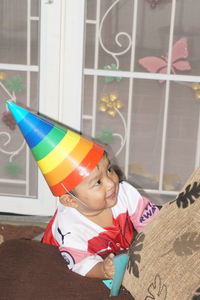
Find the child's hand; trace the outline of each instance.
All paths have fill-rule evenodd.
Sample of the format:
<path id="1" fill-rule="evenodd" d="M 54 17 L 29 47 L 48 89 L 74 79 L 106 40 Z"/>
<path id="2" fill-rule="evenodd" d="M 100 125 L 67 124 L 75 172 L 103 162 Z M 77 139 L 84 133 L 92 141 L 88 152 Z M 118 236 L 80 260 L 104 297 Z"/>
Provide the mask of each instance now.
<path id="1" fill-rule="evenodd" d="M 112 254 L 110 254 L 104 259 L 103 264 L 103 272 L 105 276 L 105 278 L 109 279 L 113 279 L 114 275 L 114 263 L 112 259 L 114 256 L 114 254 L 110 253 Z"/>

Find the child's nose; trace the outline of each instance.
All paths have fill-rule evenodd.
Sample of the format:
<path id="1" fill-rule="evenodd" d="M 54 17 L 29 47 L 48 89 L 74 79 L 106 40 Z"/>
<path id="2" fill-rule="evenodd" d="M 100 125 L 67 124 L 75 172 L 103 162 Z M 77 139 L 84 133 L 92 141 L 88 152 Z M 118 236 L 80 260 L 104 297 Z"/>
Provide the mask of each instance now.
<path id="1" fill-rule="evenodd" d="M 111 187 L 112 189 L 115 183 L 113 179 L 114 178 L 111 178 L 107 176 L 106 181 L 107 188 L 109 188 L 110 189 Z"/>

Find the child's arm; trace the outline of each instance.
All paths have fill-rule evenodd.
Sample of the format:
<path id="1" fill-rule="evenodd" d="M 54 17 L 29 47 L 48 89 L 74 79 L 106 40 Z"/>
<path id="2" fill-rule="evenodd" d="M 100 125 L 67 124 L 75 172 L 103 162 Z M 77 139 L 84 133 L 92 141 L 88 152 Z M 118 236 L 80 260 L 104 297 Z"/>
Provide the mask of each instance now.
<path id="1" fill-rule="evenodd" d="M 94 278 L 107 279 L 113 279 L 114 275 L 114 263 L 112 259 L 112 258 L 114 255 L 115 254 L 110 254 L 105 258 L 103 262 L 100 262 L 95 265 L 86 275 L 86 277 Z"/>
<path id="2" fill-rule="evenodd" d="M 156 205 L 152 204 L 152 203 L 148 198 L 141 196 L 140 196 L 137 207 L 135 213 L 131 216 L 131 220 L 133 224 L 135 229 L 139 232 L 142 231 L 145 226 L 158 214 L 159 210 Z"/>
<path id="3" fill-rule="evenodd" d="M 61 247 L 63 246 L 59 247 L 61 253 L 68 266 L 68 268 L 77 273 L 83 276 L 89 277 L 92 278 L 109 279 L 113 278 L 114 274 L 114 263 L 112 259 L 113 256 L 114 258 L 114 254 L 110 253 L 103 261 L 102 257 L 96 254 L 92 254 L 86 251 L 71 248 Z"/>

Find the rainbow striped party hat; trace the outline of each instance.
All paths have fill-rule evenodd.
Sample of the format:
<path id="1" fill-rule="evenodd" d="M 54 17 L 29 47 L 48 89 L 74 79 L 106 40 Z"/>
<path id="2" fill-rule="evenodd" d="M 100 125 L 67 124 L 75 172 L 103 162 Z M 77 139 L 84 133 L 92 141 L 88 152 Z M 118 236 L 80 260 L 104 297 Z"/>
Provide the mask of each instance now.
<path id="1" fill-rule="evenodd" d="M 34 157 L 54 196 L 61 196 L 74 188 L 83 180 L 88 176 L 98 163 L 103 155 L 104 151 L 103 147 L 89 140 L 70 130 L 66 127 L 58 124 L 53 124 L 49 121 L 21 107 L 10 101 L 7 102 L 8 107 L 15 119 Z"/>

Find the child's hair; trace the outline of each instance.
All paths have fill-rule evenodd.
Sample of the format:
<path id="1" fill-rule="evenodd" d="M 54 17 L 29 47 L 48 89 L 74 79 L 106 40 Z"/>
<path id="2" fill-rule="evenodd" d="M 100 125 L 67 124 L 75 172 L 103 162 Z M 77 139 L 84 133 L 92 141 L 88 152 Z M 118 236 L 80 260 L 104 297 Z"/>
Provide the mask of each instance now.
<path id="1" fill-rule="evenodd" d="M 116 162 L 112 163 L 111 164 L 111 165 L 113 169 L 116 173 L 119 179 L 119 182 L 123 182 L 121 181 L 125 180 L 125 176 L 123 172 L 120 167 L 116 164 Z M 106 156 L 109 160 L 109 155 L 107 151 L 104 151 L 104 156 L 106 153 Z M 110 159 L 110 163 L 112 160 L 114 159 Z"/>
<path id="2" fill-rule="evenodd" d="M 116 173 L 119 179 L 119 182 L 121 182 L 125 180 L 125 176 L 123 172 L 118 165 L 112 165 L 112 167 Z"/>

